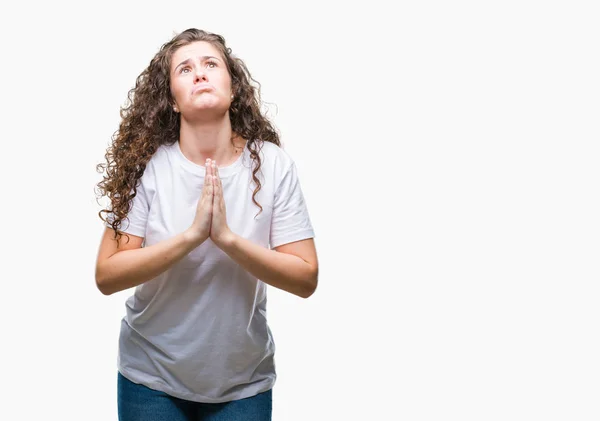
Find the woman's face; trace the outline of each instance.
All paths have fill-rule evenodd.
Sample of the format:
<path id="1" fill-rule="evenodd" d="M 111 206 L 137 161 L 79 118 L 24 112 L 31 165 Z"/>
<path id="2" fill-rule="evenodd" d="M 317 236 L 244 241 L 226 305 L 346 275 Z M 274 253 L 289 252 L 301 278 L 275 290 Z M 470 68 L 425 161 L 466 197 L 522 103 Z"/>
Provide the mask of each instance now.
<path id="1" fill-rule="evenodd" d="M 174 52 L 171 60 L 170 79 L 171 91 L 175 102 L 174 107 L 185 117 L 192 119 L 194 115 L 223 115 L 230 107 L 232 94 L 231 79 L 225 63 L 218 49 L 208 42 L 198 41 L 179 48 Z"/>

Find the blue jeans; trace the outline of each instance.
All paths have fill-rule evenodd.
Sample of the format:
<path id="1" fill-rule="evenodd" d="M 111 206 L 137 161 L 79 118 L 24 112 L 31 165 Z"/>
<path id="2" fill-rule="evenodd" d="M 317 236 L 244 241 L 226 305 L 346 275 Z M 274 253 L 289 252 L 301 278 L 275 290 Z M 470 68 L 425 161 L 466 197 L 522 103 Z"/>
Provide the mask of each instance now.
<path id="1" fill-rule="evenodd" d="M 222 403 L 201 403 L 184 400 L 130 381 L 119 372 L 117 392 L 118 398 L 118 413 L 119 421 L 271 421 L 272 409 L 272 389 L 248 398 Z"/>

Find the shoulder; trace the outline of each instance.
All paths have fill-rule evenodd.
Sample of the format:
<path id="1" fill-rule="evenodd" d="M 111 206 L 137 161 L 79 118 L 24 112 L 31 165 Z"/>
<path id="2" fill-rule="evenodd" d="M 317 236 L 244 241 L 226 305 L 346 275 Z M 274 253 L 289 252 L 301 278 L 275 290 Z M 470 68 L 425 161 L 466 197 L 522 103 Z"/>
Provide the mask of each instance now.
<path id="1" fill-rule="evenodd" d="M 149 160 L 148 164 L 153 166 L 160 165 L 164 165 L 169 163 L 170 159 L 170 155 L 172 154 L 174 145 L 162 144 L 158 148 Z"/>
<path id="2" fill-rule="evenodd" d="M 286 172 L 294 163 L 293 158 L 282 147 L 270 142 L 257 141 L 257 149 L 260 150 L 261 161 L 261 166 L 280 172 Z"/>
<path id="3" fill-rule="evenodd" d="M 153 188 L 156 183 L 156 174 L 167 174 L 166 168 L 171 166 L 172 159 L 170 156 L 170 149 L 173 147 L 169 145 L 160 145 L 154 154 L 150 158 L 146 164 L 144 171 L 140 180 L 141 184 L 146 188 Z"/>
<path id="4" fill-rule="evenodd" d="M 174 145 L 163 144 L 158 147 L 156 151 L 151 157 L 146 165 L 145 173 L 158 173 L 166 167 L 173 166 L 174 155 Z"/>
<path id="5" fill-rule="evenodd" d="M 265 182 L 265 186 L 271 186 L 274 192 L 279 191 L 283 185 L 290 191 L 298 182 L 298 175 L 295 161 L 289 153 L 281 147 L 270 142 L 261 142 L 256 148 L 260 150 L 261 164 L 261 173 L 264 177 Z"/>

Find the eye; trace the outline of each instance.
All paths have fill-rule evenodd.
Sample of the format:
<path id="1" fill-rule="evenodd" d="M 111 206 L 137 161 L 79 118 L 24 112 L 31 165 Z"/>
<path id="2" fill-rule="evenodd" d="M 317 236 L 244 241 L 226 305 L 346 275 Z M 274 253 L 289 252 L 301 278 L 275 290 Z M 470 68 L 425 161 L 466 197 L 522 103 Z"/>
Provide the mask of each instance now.
<path id="1" fill-rule="evenodd" d="M 190 71 L 190 68 L 188 67 L 183 67 L 180 71 L 180 73 L 186 73 Z"/>
<path id="2" fill-rule="evenodd" d="M 209 68 L 212 68 L 217 67 L 217 63 L 214 61 L 207 61 L 207 66 L 211 66 L 211 65 L 213 66 Z"/>

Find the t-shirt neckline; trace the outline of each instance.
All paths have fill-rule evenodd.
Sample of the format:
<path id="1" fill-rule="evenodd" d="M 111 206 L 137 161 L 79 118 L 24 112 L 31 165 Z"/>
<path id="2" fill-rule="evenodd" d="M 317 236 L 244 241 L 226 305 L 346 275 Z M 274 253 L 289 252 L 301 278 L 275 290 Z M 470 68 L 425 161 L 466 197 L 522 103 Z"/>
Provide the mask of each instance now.
<path id="1" fill-rule="evenodd" d="M 179 139 L 174 143 L 173 148 L 183 167 L 193 173 L 204 176 L 206 172 L 206 167 L 195 163 L 189 160 L 183 153 L 180 147 Z M 218 167 L 219 177 L 224 178 L 230 176 L 238 172 L 242 164 L 244 157 L 246 154 L 248 141 L 247 140 L 242 151 L 242 152 L 233 163 L 225 167 Z"/>

